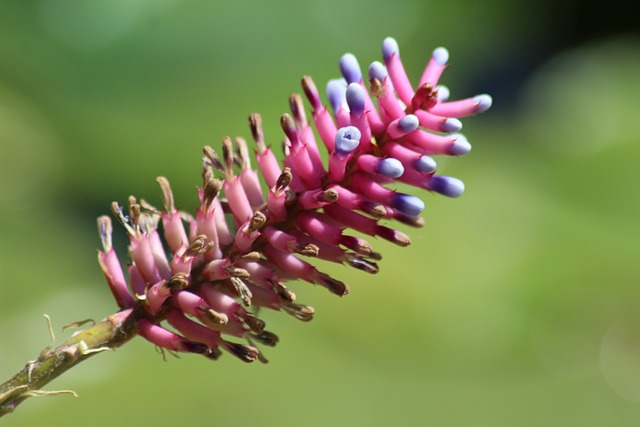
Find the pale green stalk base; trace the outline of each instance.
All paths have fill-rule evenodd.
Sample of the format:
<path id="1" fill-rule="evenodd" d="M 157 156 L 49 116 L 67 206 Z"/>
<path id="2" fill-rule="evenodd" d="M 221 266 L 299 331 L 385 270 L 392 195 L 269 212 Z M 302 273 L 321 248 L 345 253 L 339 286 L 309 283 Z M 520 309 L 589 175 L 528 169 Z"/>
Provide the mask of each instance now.
<path id="1" fill-rule="evenodd" d="M 69 369 L 96 354 L 106 350 L 112 350 L 122 345 L 136 335 L 135 324 L 135 318 L 133 310 L 126 310 L 110 316 L 91 327 L 75 334 L 57 347 L 44 349 L 36 360 L 27 363 L 24 368 L 9 380 L 0 385 L 0 417 L 14 411 L 17 406 L 29 397 L 52 395 L 64 393 L 76 394 L 67 390 L 49 392 L 41 390 L 41 388 Z"/>

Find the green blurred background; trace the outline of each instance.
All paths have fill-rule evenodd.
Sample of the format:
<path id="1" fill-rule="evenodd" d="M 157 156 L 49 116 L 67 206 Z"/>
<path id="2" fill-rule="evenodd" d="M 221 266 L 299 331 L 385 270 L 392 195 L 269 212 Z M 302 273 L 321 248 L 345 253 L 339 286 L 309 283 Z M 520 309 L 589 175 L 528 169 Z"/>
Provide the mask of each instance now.
<path id="1" fill-rule="evenodd" d="M 73 389 L 82 396 L 32 399 L 2 420 L 5 426 L 66 425 L 70 426 L 153 425 L 377 426 L 388 425 L 482 426 L 627 426 L 640 424 L 640 225 L 640 203 L 637 174 L 640 151 L 640 41 L 633 17 L 614 2 L 591 13 L 578 2 L 438 1 L 398 0 L 387 3 L 342 0 L 289 1 L 120 0 L 0 0 L 0 380 L 8 378 L 50 342 L 43 313 L 51 315 L 58 337 L 63 324 L 86 318 L 102 319 L 115 308 L 96 261 L 95 216 L 109 212 L 110 202 L 134 195 L 161 204 L 155 176 L 168 176 L 181 208 L 195 207 L 201 146 L 217 146 L 224 135 L 248 137 L 247 114 L 262 112 L 268 141 L 279 144 L 279 116 L 288 109 L 288 94 L 299 91 L 299 77 L 310 73 L 319 86 L 338 74 L 337 61 L 347 50 L 357 55 L 363 67 L 380 57 L 380 42 L 389 34 L 398 40 L 408 74 L 417 80 L 433 48 L 446 45 L 452 57 L 442 80 L 457 99 L 488 91 L 494 96 L 494 107 L 483 115 L 465 120 L 464 132 L 475 148 L 466 158 L 440 160 L 440 172 L 464 179 L 468 192 L 457 201 L 424 193 L 426 227 L 410 231 L 414 244 L 405 250 L 375 241 L 384 258 L 378 276 L 329 265 L 325 269 L 350 284 L 351 294 L 341 300 L 304 282 L 291 285 L 301 300 L 319 311 L 314 321 L 305 325 L 281 313 L 265 313 L 270 328 L 282 337 L 279 346 L 266 352 L 271 363 L 247 365 L 227 355 L 215 363 L 191 355 L 163 362 L 149 343 L 138 339 L 113 353 L 100 355 L 54 381 L 47 389 Z M 117 232 L 116 244 L 125 245 L 124 232 Z"/>

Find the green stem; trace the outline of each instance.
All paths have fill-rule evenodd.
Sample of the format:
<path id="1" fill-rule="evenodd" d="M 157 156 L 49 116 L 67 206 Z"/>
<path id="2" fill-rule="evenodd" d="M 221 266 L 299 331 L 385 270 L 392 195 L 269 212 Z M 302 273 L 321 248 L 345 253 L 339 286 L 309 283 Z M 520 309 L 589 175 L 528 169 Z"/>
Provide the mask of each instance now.
<path id="1" fill-rule="evenodd" d="M 0 417 L 14 411 L 17 406 L 29 397 L 51 394 L 57 394 L 61 392 L 45 392 L 40 389 L 69 369 L 92 356 L 105 350 L 112 350 L 124 344 L 136 335 L 135 322 L 135 315 L 133 310 L 125 310 L 112 315 L 91 327 L 75 334 L 55 348 L 46 348 L 35 361 L 28 362 L 25 367 L 10 379 L 0 385 Z"/>

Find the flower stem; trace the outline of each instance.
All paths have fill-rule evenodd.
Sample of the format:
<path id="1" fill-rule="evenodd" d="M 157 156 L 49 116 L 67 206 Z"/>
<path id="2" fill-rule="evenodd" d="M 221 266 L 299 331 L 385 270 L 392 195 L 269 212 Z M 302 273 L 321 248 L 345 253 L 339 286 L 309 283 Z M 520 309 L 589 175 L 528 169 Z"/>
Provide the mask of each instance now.
<path id="1" fill-rule="evenodd" d="M 108 350 L 112 350 L 124 344 L 136 335 L 135 322 L 136 316 L 134 310 L 128 309 L 114 314 L 94 325 L 75 334 L 55 348 L 45 348 L 36 360 L 28 362 L 25 367 L 10 379 L 0 385 L 0 417 L 14 411 L 17 406 L 29 397 L 52 395 L 63 393 L 76 394 L 71 391 L 54 391 L 48 392 L 41 390 L 41 388 L 69 369 L 96 354 Z"/>

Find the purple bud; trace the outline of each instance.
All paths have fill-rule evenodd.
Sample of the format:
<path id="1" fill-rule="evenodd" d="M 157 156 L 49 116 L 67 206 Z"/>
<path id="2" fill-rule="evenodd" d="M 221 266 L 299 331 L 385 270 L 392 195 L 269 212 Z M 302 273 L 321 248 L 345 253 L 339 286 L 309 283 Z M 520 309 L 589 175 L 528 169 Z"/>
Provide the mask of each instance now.
<path id="1" fill-rule="evenodd" d="M 397 41 L 393 37 L 388 37 L 383 40 L 382 46 L 382 52 L 384 60 L 386 61 L 394 54 L 399 54 L 399 49 Z"/>
<path id="2" fill-rule="evenodd" d="M 422 172 L 430 173 L 436 170 L 437 165 L 434 159 L 428 156 L 424 155 L 422 157 L 415 161 L 414 165 L 416 169 Z"/>
<path id="3" fill-rule="evenodd" d="M 362 79 L 362 73 L 360 69 L 359 64 L 355 56 L 350 53 L 346 53 L 348 54 L 343 55 L 339 62 L 339 66 L 342 74 L 348 83 L 359 83 Z"/>
<path id="4" fill-rule="evenodd" d="M 447 118 L 442 124 L 440 129 L 444 132 L 448 133 L 457 132 L 461 130 L 462 128 L 462 122 L 459 120 L 455 118 Z"/>
<path id="5" fill-rule="evenodd" d="M 358 83 L 350 83 L 346 91 L 346 101 L 349 107 L 350 111 L 358 116 L 362 115 L 364 113 L 365 105 L 365 93 L 363 87 Z"/>
<path id="6" fill-rule="evenodd" d="M 419 127 L 419 121 L 418 117 L 412 114 L 408 114 L 400 119 L 398 123 L 400 127 L 403 131 L 407 133 L 411 132 L 415 130 Z"/>
<path id="7" fill-rule="evenodd" d="M 353 126 L 348 126 L 338 129 L 336 134 L 335 145 L 335 151 L 339 154 L 345 155 L 350 153 L 355 150 L 358 146 L 361 138 L 361 134 L 358 128 Z"/>
<path id="8" fill-rule="evenodd" d="M 435 88 L 437 91 L 437 97 L 440 102 L 443 102 L 449 99 L 450 95 L 450 91 L 448 87 L 443 85 L 439 85 Z"/>
<path id="9" fill-rule="evenodd" d="M 492 103 L 492 98 L 490 95 L 486 94 L 481 94 L 483 95 L 477 95 L 474 99 L 477 104 L 476 111 L 476 113 L 481 113 L 487 110 L 491 107 Z"/>
<path id="10" fill-rule="evenodd" d="M 375 61 L 369 66 L 368 70 L 369 78 L 372 79 L 377 79 L 382 82 L 388 75 L 386 68 L 381 62 Z"/>
<path id="11" fill-rule="evenodd" d="M 326 90 L 328 99 L 334 111 L 335 112 L 339 111 L 342 106 L 346 103 L 346 89 L 347 85 L 344 79 L 331 79 L 327 84 Z"/>
<path id="12" fill-rule="evenodd" d="M 449 154 L 458 156 L 467 154 L 472 148 L 470 144 L 466 138 L 461 134 L 457 134 L 455 139 L 453 143 L 449 149 Z"/>
<path id="13" fill-rule="evenodd" d="M 433 59 L 437 64 L 442 66 L 446 64 L 449 58 L 449 53 L 447 49 L 443 47 L 439 47 L 434 50 L 432 56 Z"/>
<path id="14" fill-rule="evenodd" d="M 423 211 L 425 207 L 424 202 L 420 199 L 414 196 L 406 194 L 400 193 L 396 193 L 392 199 L 391 202 L 392 207 L 396 209 L 406 215 L 412 217 L 416 217 Z"/>
<path id="15" fill-rule="evenodd" d="M 438 176 L 434 175 L 427 185 L 430 190 L 441 194 L 445 196 L 454 198 L 459 196 L 463 194 L 464 190 L 464 183 L 456 178 L 445 176 Z"/>
<path id="16" fill-rule="evenodd" d="M 404 172 L 404 168 L 402 164 L 399 160 L 392 158 L 386 158 L 379 161 L 376 166 L 376 171 L 380 174 L 390 178 L 397 178 L 401 176 Z"/>

